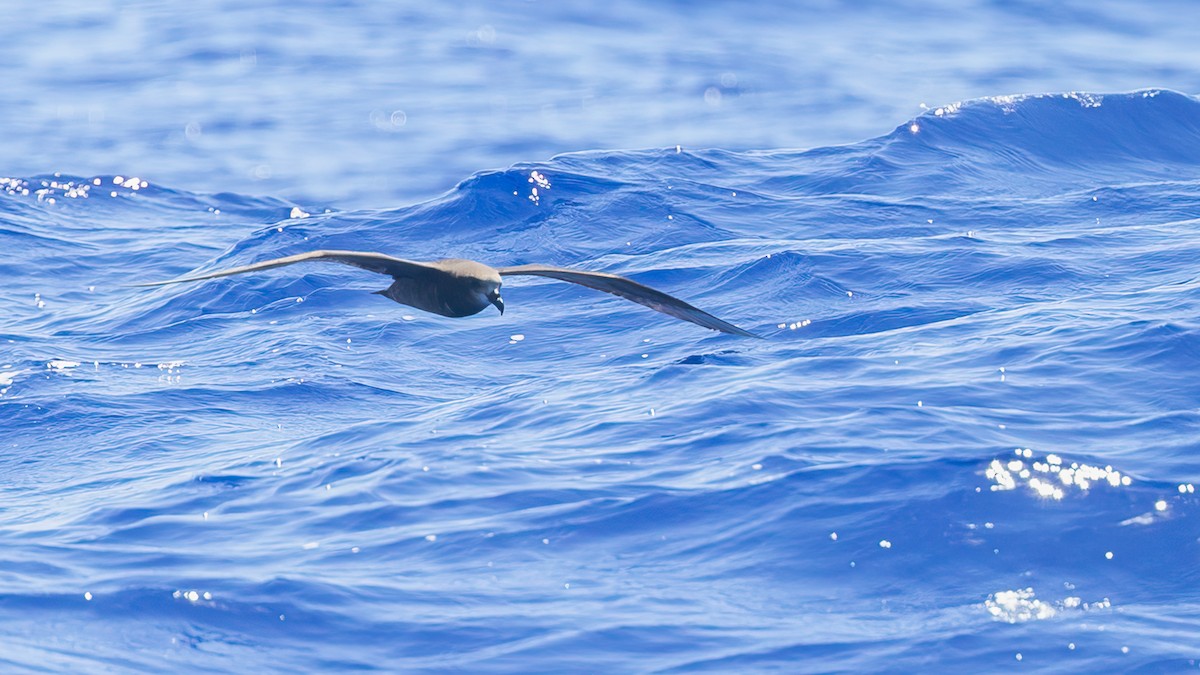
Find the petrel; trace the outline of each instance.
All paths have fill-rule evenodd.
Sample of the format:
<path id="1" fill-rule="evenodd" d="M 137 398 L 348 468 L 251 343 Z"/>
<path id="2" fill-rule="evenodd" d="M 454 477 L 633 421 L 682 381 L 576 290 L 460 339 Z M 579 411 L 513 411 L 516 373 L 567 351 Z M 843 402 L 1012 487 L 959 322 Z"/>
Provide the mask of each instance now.
<path id="1" fill-rule="evenodd" d="M 574 283 L 622 297 L 668 315 L 714 330 L 746 337 L 759 337 L 670 295 L 617 275 L 533 264 L 495 268 L 472 260 L 448 259 L 431 262 L 419 262 L 400 259 L 379 253 L 338 250 L 316 250 L 201 275 L 159 282 L 135 284 L 144 287 L 203 280 L 263 270 L 308 261 L 336 262 L 391 276 L 394 282 L 386 289 L 375 292 L 398 303 L 447 317 L 462 317 L 474 315 L 492 304 L 503 314 L 504 306 L 500 293 L 503 277 L 528 275 L 546 277 Z"/>

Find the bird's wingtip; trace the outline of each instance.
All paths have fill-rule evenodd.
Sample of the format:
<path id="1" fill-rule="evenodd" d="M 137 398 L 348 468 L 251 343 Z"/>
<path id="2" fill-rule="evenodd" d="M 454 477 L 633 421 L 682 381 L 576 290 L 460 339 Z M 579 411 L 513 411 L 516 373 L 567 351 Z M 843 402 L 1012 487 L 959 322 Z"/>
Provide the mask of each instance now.
<path id="1" fill-rule="evenodd" d="M 711 329 L 727 334 L 757 339 L 766 339 L 762 336 L 739 327 L 731 323 L 711 317 L 716 320 L 712 323 L 700 324 Z"/>

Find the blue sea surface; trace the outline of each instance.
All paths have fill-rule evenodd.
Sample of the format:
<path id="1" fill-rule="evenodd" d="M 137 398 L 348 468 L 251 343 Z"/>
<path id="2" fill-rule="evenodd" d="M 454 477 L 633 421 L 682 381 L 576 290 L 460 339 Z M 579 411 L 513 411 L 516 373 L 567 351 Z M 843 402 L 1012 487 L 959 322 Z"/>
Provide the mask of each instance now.
<path id="1" fill-rule="evenodd" d="M 0 24 L 6 57 L 5 134 L 0 135 L 0 346 L 0 669 L 9 672 L 762 672 L 1183 671 L 1200 664 L 1200 153 L 1200 46 L 1189 34 L 1190 3 L 815 3 L 774 7 L 615 2 L 599 10 L 551 4 L 189 3 L 53 3 Z M 582 287 L 528 276 L 505 280 L 506 311 L 451 320 L 374 296 L 390 280 L 352 267 L 314 263 L 183 285 L 132 286 L 321 248 L 378 251 L 419 261 L 458 256 L 496 265 L 543 263 L 621 274 L 678 296 L 766 339 L 722 335 Z"/>

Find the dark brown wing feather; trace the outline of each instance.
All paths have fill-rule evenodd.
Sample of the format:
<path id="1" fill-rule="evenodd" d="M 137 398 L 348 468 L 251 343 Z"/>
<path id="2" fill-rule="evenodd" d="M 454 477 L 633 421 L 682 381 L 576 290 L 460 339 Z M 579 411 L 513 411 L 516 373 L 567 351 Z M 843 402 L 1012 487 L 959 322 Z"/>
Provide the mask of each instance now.
<path id="1" fill-rule="evenodd" d="M 583 271 L 539 265 L 524 265 L 497 269 L 502 276 L 532 275 L 551 278 L 578 284 L 597 290 L 616 295 L 677 318 L 714 330 L 747 337 L 760 337 L 701 310 L 677 298 L 624 277 L 604 273 Z"/>
<path id="2" fill-rule="evenodd" d="M 307 261 L 325 261 L 342 263 L 397 278 L 407 278 L 421 275 L 436 269 L 427 264 L 395 258 L 380 253 L 332 250 L 317 250 L 205 274 L 159 282 L 135 284 L 137 286 L 145 287 L 210 279 L 273 268 Z"/>

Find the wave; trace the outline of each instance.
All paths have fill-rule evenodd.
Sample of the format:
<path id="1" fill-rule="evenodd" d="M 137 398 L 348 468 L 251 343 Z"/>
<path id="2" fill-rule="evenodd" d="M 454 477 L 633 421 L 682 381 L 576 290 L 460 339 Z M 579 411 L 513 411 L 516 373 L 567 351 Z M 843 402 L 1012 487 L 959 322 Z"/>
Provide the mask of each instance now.
<path id="1" fill-rule="evenodd" d="M 879 137 L 840 147 L 750 152 L 679 148 L 582 152 L 472 175 L 438 199 L 391 208 L 346 210 L 255 195 L 205 194 L 118 176 L 30 176 L 1 182 L 0 230 L 7 290 L 0 297 L 0 426 L 5 430 L 0 475 L 12 489 L 0 525 L 7 575 L 0 579 L 0 631 L 17 647 L 2 659 L 14 667 L 149 668 L 136 654 L 164 649 L 191 667 L 510 669 L 533 663 L 559 670 L 603 663 L 615 670 L 785 668 L 802 659 L 832 669 L 923 668 L 932 652 L 971 669 L 1012 664 L 1012 654 L 1092 642 L 1080 662 L 1110 667 L 1125 643 L 1131 667 L 1177 662 L 1188 655 L 1149 636 L 1171 621 L 1176 645 L 1195 644 L 1193 556 L 1198 286 L 1196 99 L 1158 90 L 1109 95 L 1061 94 L 980 99 L 929 111 Z M 751 342 L 709 332 L 584 288 L 536 280 L 506 284 L 507 311 L 454 320 L 423 314 L 371 295 L 382 279 L 350 267 L 313 265 L 149 290 L 128 285 L 318 248 L 368 249 L 421 260 L 457 255 L 496 264 L 543 262 L 628 274 L 769 337 Z M 74 640 L 53 649 L 38 646 L 46 625 Z M 998 631 L 997 624 L 1037 623 L 1037 633 Z"/>

